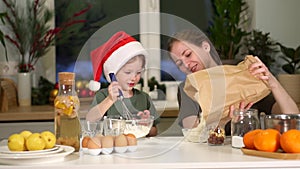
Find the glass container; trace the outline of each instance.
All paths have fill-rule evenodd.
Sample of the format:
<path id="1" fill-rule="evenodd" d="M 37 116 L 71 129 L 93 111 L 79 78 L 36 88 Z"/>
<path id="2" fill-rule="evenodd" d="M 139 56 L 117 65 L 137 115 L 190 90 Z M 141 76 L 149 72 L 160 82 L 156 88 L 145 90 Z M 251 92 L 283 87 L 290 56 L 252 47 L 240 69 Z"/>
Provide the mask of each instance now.
<path id="1" fill-rule="evenodd" d="M 221 126 L 217 126 L 215 127 L 210 129 L 209 131 L 208 140 L 207 139 L 208 145 L 224 145 L 225 137 L 226 139 L 225 132 L 224 128 L 220 127 Z"/>
<path id="2" fill-rule="evenodd" d="M 54 101 L 55 113 L 55 133 L 57 140 L 57 144 L 62 145 L 66 145 L 74 147 L 75 151 L 79 151 L 80 145 L 80 141 L 81 129 L 80 120 L 78 116 L 79 114 L 80 102 L 75 89 L 75 73 L 69 72 L 61 72 L 58 74 L 59 84 L 59 91 Z"/>
<path id="3" fill-rule="evenodd" d="M 231 121 L 231 139 L 232 147 L 236 148 L 240 148 L 244 147 L 243 138 L 244 134 L 252 130 L 260 128 L 260 126 L 258 116 L 258 110 L 256 109 L 250 109 L 246 110 L 236 109 L 233 114 L 233 117 Z"/>

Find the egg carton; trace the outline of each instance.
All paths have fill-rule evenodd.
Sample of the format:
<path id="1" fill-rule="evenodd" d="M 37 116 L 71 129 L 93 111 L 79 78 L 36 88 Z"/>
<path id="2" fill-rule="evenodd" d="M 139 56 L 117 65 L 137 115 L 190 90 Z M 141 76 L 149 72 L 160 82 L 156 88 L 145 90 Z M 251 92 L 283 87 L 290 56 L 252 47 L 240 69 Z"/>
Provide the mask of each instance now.
<path id="1" fill-rule="evenodd" d="M 93 156 L 97 156 L 102 154 L 106 155 L 114 153 L 118 153 L 135 152 L 137 150 L 137 146 L 136 145 L 134 146 L 130 146 L 116 147 L 106 148 L 94 149 L 82 148 L 85 155 L 86 154 L 93 155 Z"/>

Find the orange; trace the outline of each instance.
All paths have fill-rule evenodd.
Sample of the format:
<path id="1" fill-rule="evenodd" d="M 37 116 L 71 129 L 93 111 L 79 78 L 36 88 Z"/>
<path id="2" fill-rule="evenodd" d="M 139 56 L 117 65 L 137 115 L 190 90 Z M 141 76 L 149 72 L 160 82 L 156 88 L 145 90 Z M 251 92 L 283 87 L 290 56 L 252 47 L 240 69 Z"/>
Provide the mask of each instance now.
<path id="1" fill-rule="evenodd" d="M 282 149 L 287 153 L 300 153 L 300 130 L 292 129 L 290 129 L 282 134 L 280 138 L 280 144 Z"/>
<path id="2" fill-rule="evenodd" d="M 255 135 L 254 140 L 254 145 L 257 150 L 269 152 L 275 152 L 279 149 L 280 145 L 280 137 L 281 135 L 279 131 L 274 129 L 267 129 L 260 132 Z"/>
<path id="3" fill-rule="evenodd" d="M 250 149 L 255 149 L 254 142 L 254 138 L 256 135 L 257 134 L 262 131 L 264 130 L 261 129 L 254 129 L 256 130 L 252 130 L 248 132 L 243 136 L 243 140 L 245 147 L 245 148 Z"/>

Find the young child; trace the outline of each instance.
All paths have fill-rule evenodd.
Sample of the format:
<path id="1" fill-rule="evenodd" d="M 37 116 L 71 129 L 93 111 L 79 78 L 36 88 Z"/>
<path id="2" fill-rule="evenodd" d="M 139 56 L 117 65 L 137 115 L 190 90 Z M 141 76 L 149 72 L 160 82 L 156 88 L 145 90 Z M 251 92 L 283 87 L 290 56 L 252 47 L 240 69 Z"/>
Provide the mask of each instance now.
<path id="1" fill-rule="evenodd" d="M 86 120 L 91 121 L 96 121 L 107 115 L 123 115 L 123 109 L 121 101 L 118 99 L 119 95 L 119 89 L 123 95 L 123 100 L 130 112 L 137 115 L 146 116 L 152 115 L 155 118 L 153 126 L 147 136 L 153 136 L 157 135 L 157 130 L 156 125 L 159 121 L 158 115 L 151 99 L 147 93 L 135 89 L 134 86 L 139 82 L 145 67 L 147 53 L 141 44 L 132 37 L 122 31 L 115 34 L 105 43 L 91 52 L 91 60 L 93 65 L 94 77 L 94 81 L 90 82 L 90 89 L 94 91 L 100 89 L 99 81 L 103 70 L 106 80 L 111 84 L 107 87 L 96 92 L 92 106 L 86 116 Z M 111 81 L 109 74 L 114 72 L 117 81 Z"/>

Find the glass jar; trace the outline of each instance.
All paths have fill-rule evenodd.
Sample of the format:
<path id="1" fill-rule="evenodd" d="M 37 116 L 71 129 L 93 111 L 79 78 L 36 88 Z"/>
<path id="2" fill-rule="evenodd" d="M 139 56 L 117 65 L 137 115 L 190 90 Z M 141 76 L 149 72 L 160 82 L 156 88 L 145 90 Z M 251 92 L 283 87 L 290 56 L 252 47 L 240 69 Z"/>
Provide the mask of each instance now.
<path id="1" fill-rule="evenodd" d="M 236 109 L 233 114 L 233 117 L 231 121 L 231 141 L 232 147 L 236 148 L 240 148 L 244 147 L 243 138 L 244 134 L 252 130 L 260 128 L 260 126 L 258 116 L 258 110 L 256 109 L 250 109 L 246 110 Z"/>
<path id="2" fill-rule="evenodd" d="M 224 145 L 224 142 L 226 137 L 224 128 L 223 128 L 219 126 L 212 128 L 209 130 L 208 141 L 207 139 L 208 145 Z"/>
<path id="3" fill-rule="evenodd" d="M 61 72 L 58 74 L 59 84 L 59 91 L 54 101 L 55 113 L 55 133 L 57 140 L 57 144 L 62 145 L 66 145 L 74 147 L 75 151 L 79 151 L 80 145 L 80 139 L 81 129 L 80 120 L 78 116 L 80 106 L 80 102 L 75 89 L 75 73 L 69 72 Z"/>

